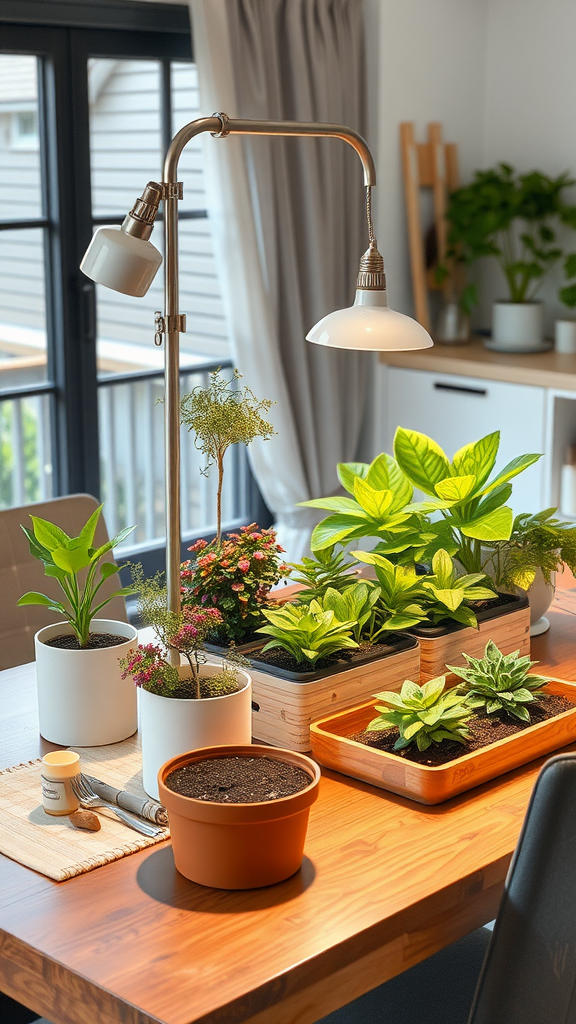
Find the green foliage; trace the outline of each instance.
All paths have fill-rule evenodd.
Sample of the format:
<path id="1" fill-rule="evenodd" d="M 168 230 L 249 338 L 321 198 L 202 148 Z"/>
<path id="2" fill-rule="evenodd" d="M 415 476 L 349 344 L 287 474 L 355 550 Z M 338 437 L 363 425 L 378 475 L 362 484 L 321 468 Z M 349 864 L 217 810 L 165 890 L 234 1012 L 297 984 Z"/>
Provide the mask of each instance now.
<path id="1" fill-rule="evenodd" d="M 19 503 L 14 488 L 14 467 L 15 459 L 21 457 L 15 446 L 16 419 L 19 414 L 21 418 L 19 426 L 22 432 L 22 454 L 23 490 L 27 502 L 40 500 L 40 479 L 42 468 L 39 463 L 38 441 L 40 427 L 37 410 L 34 405 L 36 399 L 5 400 L 0 403 L 0 508 L 10 507 Z"/>
<path id="2" fill-rule="evenodd" d="M 566 565 L 576 574 L 576 526 L 554 518 L 555 508 L 550 508 L 534 515 L 523 513 L 515 517 L 510 539 L 506 542 L 489 546 L 493 549 L 490 565 L 497 586 L 510 590 L 518 587 L 527 591 L 533 583 L 538 569 L 540 569 L 547 584 L 552 585 L 551 575 Z"/>
<path id="3" fill-rule="evenodd" d="M 375 605 L 376 616 L 381 615 L 383 620 L 382 630 L 399 629 L 408 629 L 418 624 L 429 623 L 435 624 L 451 620 L 476 628 L 477 624 L 476 616 L 466 602 L 495 599 L 495 593 L 484 584 L 489 582 L 483 573 L 457 576 L 452 558 L 441 548 L 432 556 L 432 574 L 418 575 L 413 569 L 394 564 L 377 552 L 357 552 L 355 557 L 364 562 L 374 565 L 380 589 L 380 596 Z"/>
<path id="4" fill-rule="evenodd" d="M 332 588 L 328 588 L 321 603 L 324 609 L 332 609 L 338 620 L 353 622 L 352 633 L 354 639 L 358 644 L 363 640 L 373 644 L 381 631 L 377 629 L 377 621 L 379 617 L 375 607 L 380 597 L 380 588 L 371 582 L 355 582 L 340 592 Z"/>
<path id="5" fill-rule="evenodd" d="M 528 674 L 530 670 L 537 662 L 532 662 L 528 656 L 520 657 L 518 651 L 505 655 L 499 650 L 491 639 L 487 644 L 483 659 L 477 659 L 465 654 L 468 668 L 448 666 L 449 670 L 464 681 L 459 689 L 464 692 L 470 708 L 487 714 L 504 713 L 525 722 L 531 721 L 528 705 L 538 698 L 533 695 L 542 690 L 547 681 L 544 677 Z"/>
<path id="6" fill-rule="evenodd" d="M 305 590 L 296 596 L 297 603 L 309 604 L 311 599 L 321 600 L 328 589 L 331 588 L 341 593 L 346 588 L 350 586 L 354 578 L 351 574 L 351 568 L 350 563 L 346 562 L 343 552 L 335 553 L 333 545 L 319 550 L 313 550 L 313 558 L 303 557 L 302 562 L 291 564 L 293 571 L 291 577 L 292 582 L 303 585 Z"/>
<path id="7" fill-rule="evenodd" d="M 235 369 L 231 380 L 225 380 L 218 370 L 210 374 L 210 383 L 208 387 L 199 386 L 181 399 L 181 420 L 195 435 L 195 445 L 206 457 L 205 473 L 212 464 L 216 464 L 218 473 L 216 520 L 217 524 L 216 542 L 220 544 L 221 530 L 221 499 L 223 480 L 224 458 L 227 449 L 234 444 L 250 444 L 257 436 L 267 441 L 275 432 L 271 424 L 261 414 L 267 413 L 274 403 L 268 399 L 258 400 L 248 386 L 240 389 L 236 386 L 241 376 Z"/>
<path id="8" fill-rule="evenodd" d="M 100 589 L 106 580 L 120 571 L 122 567 L 109 562 L 102 562 L 102 558 L 128 536 L 135 527 L 125 528 L 114 538 L 98 548 L 92 546 L 97 525 L 102 509 L 101 504 L 92 514 L 78 536 L 71 538 L 61 529 L 48 521 L 31 515 L 32 529 L 21 527 L 28 540 L 31 554 L 43 562 L 46 577 L 56 579 L 64 595 L 64 601 L 59 601 L 42 593 L 28 592 L 19 599 L 17 605 L 41 605 L 61 614 L 71 625 L 81 647 L 85 647 L 89 639 L 91 620 L 115 597 L 134 593 L 134 587 L 123 587 L 96 603 Z M 86 570 L 83 586 L 80 576 Z"/>
<path id="9" fill-rule="evenodd" d="M 355 622 L 351 620 L 339 620 L 333 610 L 313 599 L 309 606 L 288 604 L 276 610 L 268 609 L 263 612 L 269 624 L 256 631 L 274 638 L 262 649 L 282 648 L 292 655 L 297 663 L 307 662 L 314 667 L 316 662 L 342 650 L 356 648 L 358 645 L 351 635 Z"/>
<path id="10" fill-rule="evenodd" d="M 422 532 L 423 546 L 414 552 L 417 560 L 428 561 L 438 547 L 446 548 L 470 572 L 476 573 L 482 570 L 481 545 L 509 539 L 513 524 L 513 512 L 506 504 L 512 492 L 510 481 L 538 460 L 542 455 L 530 454 L 517 457 L 491 479 L 499 448 L 500 432 L 496 431 L 456 452 L 451 463 L 438 444 L 424 434 L 398 427 L 394 441 L 394 452 L 400 469 L 411 482 L 429 496 L 428 500 L 410 505 L 404 510 L 426 517 L 436 513 L 440 518 L 433 522 L 428 519 Z"/>
<path id="11" fill-rule="evenodd" d="M 500 163 L 497 167 L 476 172 L 472 183 L 460 188 L 451 194 L 446 214 L 449 226 L 447 258 L 470 264 L 482 257 L 493 256 L 500 264 L 508 285 L 510 300 L 514 302 L 528 302 L 539 288 L 544 277 L 564 255 L 556 235 L 557 223 L 576 228 L 576 207 L 564 201 L 564 191 L 575 183 L 565 172 L 554 179 L 538 171 L 518 175 L 509 164 Z M 576 276 L 576 254 L 570 254 L 564 258 L 564 270 L 568 281 Z M 560 298 L 569 305 L 576 305 L 576 285 L 560 291 Z M 476 301 L 475 290 L 469 289 L 462 303 L 467 313 Z"/>
<path id="12" fill-rule="evenodd" d="M 311 500 L 299 504 L 327 510 L 332 513 L 313 530 L 311 548 L 317 552 L 333 547 L 337 543 L 346 544 L 356 538 L 372 536 L 382 539 L 385 535 L 402 550 L 409 544 L 404 538 L 410 526 L 410 516 L 402 510 L 411 501 L 413 488 L 392 457 L 383 452 L 370 464 L 358 463 L 338 464 L 338 475 L 342 485 L 352 497 L 332 497 Z"/>
<path id="13" fill-rule="evenodd" d="M 382 706 L 375 706 L 380 715 L 367 725 L 367 731 L 379 731 L 396 726 L 400 735 L 394 746 L 397 751 L 415 744 L 421 752 L 433 745 L 449 739 L 463 744 L 469 735 L 466 723 L 472 714 L 466 704 L 466 696 L 459 693 L 455 688 L 445 691 L 445 677 L 441 676 L 426 683 L 422 687 L 408 679 L 404 682 L 400 693 L 390 692 L 379 693 L 375 696 Z"/>

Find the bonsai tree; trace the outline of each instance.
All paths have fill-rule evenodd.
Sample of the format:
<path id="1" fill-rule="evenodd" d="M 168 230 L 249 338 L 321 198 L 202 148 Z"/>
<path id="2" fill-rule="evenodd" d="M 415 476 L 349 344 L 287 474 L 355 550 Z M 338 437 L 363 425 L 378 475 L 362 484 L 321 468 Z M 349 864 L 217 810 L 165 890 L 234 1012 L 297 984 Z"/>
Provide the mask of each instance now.
<path id="1" fill-rule="evenodd" d="M 231 665 L 225 665 L 220 673 L 208 678 L 201 678 L 200 666 L 207 661 L 204 645 L 209 635 L 223 623 L 222 614 L 215 607 L 184 606 L 180 612 L 168 611 L 164 573 L 159 573 L 149 579 L 145 579 L 141 566 L 133 566 L 132 572 L 138 597 L 138 613 L 143 624 L 152 627 L 159 643 L 141 646 L 122 660 L 123 678 L 131 674 L 137 685 L 161 696 L 194 699 L 219 696 L 234 692 L 239 688 L 236 673 Z M 190 678 L 182 678 L 177 668 L 166 659 L 169 650 L 175 651 L 186 659 L 190 668 Z"/>
<path id="2" fill-rule="evenodd" d="M 495 168 L 477 171 L 472 182 L 451 193 L 446 213 L 448 224 L 448 258 L 469 264 L 482 257 L 491 256 L 498 261 L 508 285 L 510 301 L 521 303 L 533 299 L 545 276 L 560 260 L 564 260 L 564 270 L 568 283 L 576 277 L 576 253 L 564 254 L 555 232 L 558 224 L 576 228 L 576 207 L 566 200 L 565 193 L 575 182 L 565 173 L 552 178 L 536 170 L 518 175 L 510 164 L 500 163 Z M 476 285 L 470 284 L 462 292 L 461 305 L 468 314 L 477 301 Z M 560 299 L 568 305 L 576 305 L 576 284 L 569 283 L 559 293 Z M 437 275 L 440 280 L 449 272 L 444 266 Z"/>
<path id="3" fill-rule="evenodd" d="M 515 517 L 509 540 L 490 546 L 493 552 L 491 560 L 491 570 L 497 586 L 512 591 L 517 587 L 527 591 L 533 584 L 537 571 L 541 571 L 546 583 L 552 585 L 551 575 L 566 565 L 576 574 L 576 525 L 554 519 L 556 508 L 550 508 L 534 515 L 523 513 Z"/>
<path id="4" fill-rule="evenodd" d="M 103 599 L 99 599 L 102 584 L 125 567 L 102 561 L 105 555 L 119 544 L 134 530 L 134 526 L 126 528 L 109 541 L 97 548 L 93 547 L 95 533 L 103 505 L 100 505 L 92 514 L 78 536 L 72 538 L 56 525 L 39 517 L 31 515 L 32 529 L 21 527 L 28 540 L 31 554 L 43 562 L 45 575 L 57 581 L 63 593 L 63 602 L 39 592 L 28 592 L 19 599 L 18 606 L 40 605 L 60 614 L 72 627 L 81 649 L 89 644 L 91 622 L 96 616 L 113 598 L 132 594 L 136 590 L 131 586 L 121 587 Z"/>
<path id="5" fill-rule="evenodd" d="M 195 445 L 206 457 L 206 465 L 203 472 L 207 473 L 212 464 L 216 464 L 218 476 L 216 507 L 216 545 L 221 543 L 221 504 L 224 468 L 224 456 L 231 445 L 240 443 L 248 445 L 257 437 L 267 440 L 275 433 L 273 426 L 261 415 L 268 412 L 274 402 L 267 399 L 258 400 L 248 387 L 241 388 L 235 387 L 241 376 L 235 369 L 231 379 L 225 380 L 218 370 L 210 374 L 210 383 L 208 387 L 198 386 L 189 394 L 183 397 L 181 403 L 181 420 L 195 435 Z"/>

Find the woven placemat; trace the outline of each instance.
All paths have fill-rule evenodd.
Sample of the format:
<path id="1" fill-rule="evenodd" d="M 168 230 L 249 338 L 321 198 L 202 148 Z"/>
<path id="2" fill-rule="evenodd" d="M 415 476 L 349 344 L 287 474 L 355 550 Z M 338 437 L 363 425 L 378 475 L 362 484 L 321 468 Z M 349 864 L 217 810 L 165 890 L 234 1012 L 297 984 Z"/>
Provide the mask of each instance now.
<path id="1" fill-rule="evenodd" d="M 170 835 L 166 828 L 159 837 L 149 838 L 139 834 L 122 823 L 109 808 L 96 809 L 102 825 L 99 833 L 76 829 L 66 816 L 58 817 L 46 814 L 42 807 L 40 771 L 41 759 L 0 771 L 0 853 L 57 881 L 63 881 L 101 866 L 162 841 Z M 123 742 L 104 747 L 78 748 L 83 770 L 119 789 L 125 789 L 144 796 L 141 780 L 141 757 L 139 741 L 137 735 Z"/>

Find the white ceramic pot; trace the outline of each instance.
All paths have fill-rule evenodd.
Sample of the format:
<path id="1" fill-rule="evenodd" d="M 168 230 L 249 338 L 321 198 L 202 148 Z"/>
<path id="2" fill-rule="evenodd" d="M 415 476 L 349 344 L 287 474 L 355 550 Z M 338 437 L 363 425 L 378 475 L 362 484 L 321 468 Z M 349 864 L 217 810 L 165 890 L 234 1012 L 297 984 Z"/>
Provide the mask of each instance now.
<path id="1" fill-rule="evenodd" d="M 556 573 L 551 574 L 552 586 L 547 584 L 539 568 L 533 583 L 527 593 L 530 604 L 530 636 L 540 635 L 549 629 L 550 623 L 545 614 L 554 599 Z"/>
<path id="2" fill-rule="evenodd" d="M 492 323 L 492 339 L 489 343 L 489 348 L 507 351 L 528 352 L 541 350 L 543 343 L 543 302 L 526 302 L 518 303 L 503 301 L 498 301 L 493 304 Z"/>
<path id="3" fill-rule="evenodd" d="M 565 354 L 576 354 L 576 320 L 558 320 L 555 324 L 555 348 L 558 353 Z"/>
<path id="4" fill-rule="evenodd" d="M 139 693 L 143 772 L 143 785 L 147 795 L 159 800 L 158 773 L 163 764 L 170 759 L 186 752 L 204 747 L 225 744 L 251 744 L 251 677 L 245 672 L 238 669 L 238 674 L 244 684 L 241 690 L 220 697 L 197 699 L 166 698 L 140 688 Z M 201 666 L 201 675 L 213 676 L 221 670 L 222 665 L 209 663 Z"/>
<path id="5" fill-rule="evenodd" d="M 110 647 L 91 650 L 68 650 L 47 646 L 45 641 L 58 635 L 74 633 L 69 623 L 58 623 L 44 627 L 35 636 L 36 663 L 40 733 L 45 739 L 63 746 L 98 746 L 118 742 L 133 734 L 137 728 L 137 707 L 136 688 L 131 678 L 123 680 L 119 660 L 137 646 L 137 630 L 130 624 L 114 620 L 96 619 L 91 622 L 91 632 L 109 633 L 126 638 L 124 643 Z"/>

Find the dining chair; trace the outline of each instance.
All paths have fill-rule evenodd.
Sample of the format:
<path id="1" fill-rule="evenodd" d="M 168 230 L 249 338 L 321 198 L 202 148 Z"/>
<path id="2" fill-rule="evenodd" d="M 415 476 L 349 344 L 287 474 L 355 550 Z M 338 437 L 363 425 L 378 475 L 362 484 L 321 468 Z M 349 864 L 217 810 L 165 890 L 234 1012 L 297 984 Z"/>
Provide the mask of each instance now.
<path id="1" fill-rule="evenodd" d="M 576 1024 L 576 753 L 564 753 L 547 762 L 538 776 L 509 873 L 494 930 L 482 928 L 330 1015 L 317 1024 L 429 1024 Z"/>
<path id="2" fill-rule="evenodd" d="M 26 663 L 34 660 L 34 635 L 41 627 L 58 621 L 60 616 L 41 606 L 17 607 L 17 601 L 26 591 L 38 591 L 57 596 L 59 589 L 57 582 L 45 577 L 42 563 L 31 555 L 26 537 L 20 525 L 30 526 L 30 514 L 52 521 L 70 535 L 77 535 L 99 503 L 89 494 L 75 494 L 69 496 L 0 511 L 0 670 Z M 105 616 L 122 621 L 128 621 L 123 598 L 114 598 L 104 611 Z M 104 517 L 100 516 L 94 542 L 100 545 L 109 540 Z M 103 596 L 118 587 L 117 577 L 112 577 L 102 588 Z M 113 562 L 113 555 L 109 554 L 105 559 Z"/>

